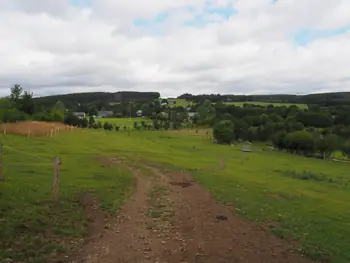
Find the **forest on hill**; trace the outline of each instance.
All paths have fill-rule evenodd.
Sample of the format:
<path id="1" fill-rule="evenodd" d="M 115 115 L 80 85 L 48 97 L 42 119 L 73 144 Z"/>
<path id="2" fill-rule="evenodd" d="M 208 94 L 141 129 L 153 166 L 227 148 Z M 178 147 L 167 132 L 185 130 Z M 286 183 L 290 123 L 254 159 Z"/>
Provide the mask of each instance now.
<path id="1" fill-rule="evenodd" d="M 62 102 L 67 108 L 72 108 L 77 107 L 77 105 L 88 105 L 94 104 L 101 110 L 103 107 L 114 103 L 136 102 L 152 101 L 160 97 L 160 92 L 147 92 L 125 91 L 115 92 L 117 93 L 103 92 L 76 93 L 58 95 L 46 96 L 34 98 L 35 102 L 46 107 L 52 107 L 58 101 Z"/>
<path id="2" fill-rule="evenodd" d="M 183 99 L 194 102 L 203 102 L 206 98 L 213 102 L 223 101 L 224 102 L 256 102 L 279 103 L 308 104 L 317 104 L 321 106 L 334 105 L 350 105 L 350 92 L 336 92 L 334 93 L 325 93 L 315 94 L 301 95 L 283 94 L 261 95 L 231 95 L 211 94 L 193 95 L 188 93 L 180 95 L 177 99 Z"/>

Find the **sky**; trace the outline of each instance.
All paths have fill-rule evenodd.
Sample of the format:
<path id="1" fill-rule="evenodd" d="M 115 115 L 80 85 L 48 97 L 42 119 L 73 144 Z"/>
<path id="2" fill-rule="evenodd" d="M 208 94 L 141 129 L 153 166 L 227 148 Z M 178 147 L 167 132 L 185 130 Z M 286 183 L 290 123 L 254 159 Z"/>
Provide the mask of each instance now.
<path id="1" fill-rule="evenodd" d="M 350 91 L 350 0 L 152 0 L 0 0 L 0 96 L 8 96 L 11 85 L 18 83 L 38 96 L 78 92 L 104 91 L 111 92 L 135 90 L 140 91 L 159 91 L 163 97 L 172 97 L 187 93 L 197 94 L 210 93 L 233 94 L 279 94 L 283 93 L 300 94 L 325 92 Z"/>

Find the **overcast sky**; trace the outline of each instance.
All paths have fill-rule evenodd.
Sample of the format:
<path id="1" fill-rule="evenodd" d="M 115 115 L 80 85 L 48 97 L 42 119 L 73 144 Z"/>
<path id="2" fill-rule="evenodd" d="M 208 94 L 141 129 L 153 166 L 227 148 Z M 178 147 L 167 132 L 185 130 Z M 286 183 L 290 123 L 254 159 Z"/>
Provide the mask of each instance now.
<path id="1" fill-rule="evenodd" d="M 176 96 L 187 92 L 195 94 L 205 93 L 256 94 L 279 93 L 305 94 L 319 92 L 350 91 L 350 0 L 146 0 L 0 0 L 0 96 L 7 95 L 12 84 L 19 83 L 26 89 L 32 91 L 35 96 L 76 92 L 99 91 L 117 92 L 122 90 L 159 91 L 163 97 Z"/>

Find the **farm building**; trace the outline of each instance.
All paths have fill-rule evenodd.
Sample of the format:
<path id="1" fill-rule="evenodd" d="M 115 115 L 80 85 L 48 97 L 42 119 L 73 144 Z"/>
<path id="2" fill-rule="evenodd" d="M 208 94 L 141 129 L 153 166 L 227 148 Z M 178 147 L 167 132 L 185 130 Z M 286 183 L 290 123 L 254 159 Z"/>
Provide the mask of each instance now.
<path id="1" fill-rule="evenodd" d="M 136 113 L 137 117 L 142 117 L 143 113 L 142 110 L 138 110 Z"/>
<path id="2" fill-rule="evenodd" d="M 194 112 L 188 112 L 188 118 L 191 119 L 198 115 L 198 113 Z"/>
<path id="3" fill-rule="evenodd" d="M 81 118 L 81 119 L 86 117 L 86 116 L 85 112 L 73 112 L 73 115 L 79 118 Z"/>
<path id="4" fill-rule="evenodd" d="M 98 111 L 98 112 L 97 116 L 100 117 L 105 117 L 112 116 L 113 115 L 113 111 Z"/>

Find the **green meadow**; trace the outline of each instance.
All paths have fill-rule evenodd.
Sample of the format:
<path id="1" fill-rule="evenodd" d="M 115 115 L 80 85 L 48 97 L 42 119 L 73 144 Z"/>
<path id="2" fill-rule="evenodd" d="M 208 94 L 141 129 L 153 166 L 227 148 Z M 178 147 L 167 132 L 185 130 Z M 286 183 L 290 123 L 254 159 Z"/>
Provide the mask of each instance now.
<path id="1" fill-rule="evenodd" d="M 248 102 L 224 102 L 224 104 L 237 106 L 242 107 L 245 105 L 243 104 L 249 104 L 261 106 L 266 107 L 269 105 L 274 105 L 275 107 L 279 107 L 284 106 L 289 107 L 293 105 L 297 106 L 302 109 L 306 109 L 308 105 L 304 104 L 299 104 L 285 103 L 273 102 L 275 103 L 269 102 L 262 102 L 254 101 L 250 101 Z M 176 106 L 180 106 L 185 107 L 192 104 L 193 103 L 184 99 L 176 99 L 176 104 L 174 105 L 172 105 L 172 107 Z"/>
<path id="2" fill-rule="evenodd" d="M 306 109 L 307 107 L 307 105 L 305 104 L 301 104 L 283 103 L 279 103 L 261 102 L 256 102 L 253 101 L 249 102 L 225 102 L 225 104 L 229 105 L 233 105 L 241 107 L 245 106 L 243 105 L 245 104 L 249 104 L 261 106 L 266 107 L 269 105 L 274 105 L 272 106 L 279 107 L 284 106 L 289 107 L 293 105 L 297 106 L 302 109 Z"/>
<path id="3" fill-rule="evenodd" d="M 96 118 L 95 120 L 96 122 L 101 121 L 102 123 L 107 122 L 116 126 L 116 125 L 121 127 L 121 130 L 123 126 L 129 127 L 133 127 L 134 122 L 138 122 L 139 124 L 140 125 L 142 121 L 145 121 L 147 123 L 151 123 L 151 120 L 147 118 L 139 117 L 137 118 L 99 118 L 101 119 Z"/>
<path id="4" fill-rule="evenodd" d="M 241 152 L 241 145 L 233 146 L 214 145 L 206 136 L 196 136 L 184 133 L 150 131 L 124 132 L 109 132 L 102 130 L 85 130 L 58 134 L 55 138 L 31 138 L 16 136 L 0 137 L 3 144 L 4 181 L 0 182 L 0 258 L 8 257 L 18 261 L 35 262 L 44 262 L 47 255 L 66 253 L 80 244 L 72 245 L 72 240 L 78 240 L 85 235 L 88 224 L 79 201 L 79 196 L 87 192 L 95 194 L 99 199 L 103 208 L 115 213 L 132 192 L 134 179 L 130 171 L 120 167 L 110 167 L 98 159 L 112 157 L 122 157 L 134 161 L 152 163 L 165 169 L 186 171 L 192 174 L 196 180 L 211 192 L 214 198 L 231 207 L 235 213 L 267 228 L 278 237 L 298 242 L 303 253 L 316 261 L 350 262 L 350 164 L 309 158 L 268 150 L 263 146 L 253 145 L 253 151 L 249 153 Z M 60 201 L 57 205 L 50 202 L 53 177 L 53 165 L 52 158 L 58 155 L 62 161 L 60 169 Z"/>

